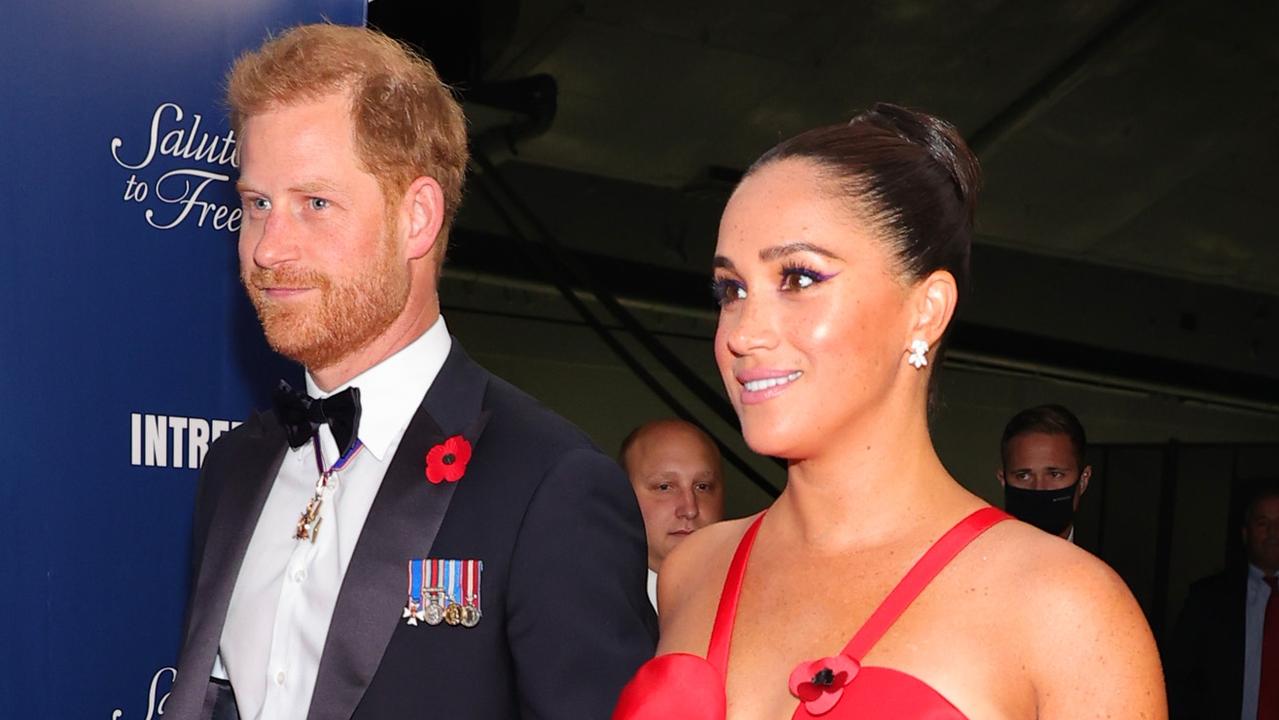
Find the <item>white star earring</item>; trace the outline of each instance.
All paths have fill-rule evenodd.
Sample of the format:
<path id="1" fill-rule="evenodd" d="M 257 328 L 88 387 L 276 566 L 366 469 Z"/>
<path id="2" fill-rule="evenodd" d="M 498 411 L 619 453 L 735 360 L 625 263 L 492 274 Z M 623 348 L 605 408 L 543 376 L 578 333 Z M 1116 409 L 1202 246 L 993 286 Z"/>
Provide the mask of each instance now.
<path id="1" fill-rule="evenodd" d="M 922 339 L 915 339 L 911 344 L 907 362 L 918 370 L 927 365 L 928 361 L 926 355 L 929 350 L 929 346 L 928 342 Z"/>

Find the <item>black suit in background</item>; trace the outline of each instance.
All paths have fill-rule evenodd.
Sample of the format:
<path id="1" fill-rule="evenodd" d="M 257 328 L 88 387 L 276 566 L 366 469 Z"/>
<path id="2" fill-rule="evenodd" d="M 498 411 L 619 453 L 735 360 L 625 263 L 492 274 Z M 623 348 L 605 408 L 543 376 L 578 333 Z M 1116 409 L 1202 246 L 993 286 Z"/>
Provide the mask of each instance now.
<path id="1" fill-rule="evenodd" d="M 1169 697 L 1170 720 L 1239 720 L 1242 710 L 1243 677 L 1247 576 L 1246 569 L 1221 573 L 1204 578 L 1191 585 L 1170 642 L 1165 670 Z"/>
<path id="2" fill-rule="evenodd" d="M 636 500 L 624 473 L 579 430 L 473 362 L 454 339 L 450 354 L 409 426 L 383 480 L 345 574 L 333 614 L 308 716 L 310 720 L 397 718 L 503 719 L 512 718 L 607 719 L 623 685 L 654 651 L 656 623 L 645 592 L 645 535 Z M 211 446 L 202 471 L 195 512 L 192 586 L 178 675 L 165 714 L 183 720 L 209 719 L 219 693 L 209 678 L 238 571 L 265 500 L 287 448 L 285 434 L 271 411 L 249 421 Z M 424 558 L 482 559 L 482 617 L 477 627 L 407 625 L 402 618 L 408 561 Z M 457 433 L 470 439 L 474 452 L 461 481 L 431 485 L 424 477 L 428 449 Z"/>

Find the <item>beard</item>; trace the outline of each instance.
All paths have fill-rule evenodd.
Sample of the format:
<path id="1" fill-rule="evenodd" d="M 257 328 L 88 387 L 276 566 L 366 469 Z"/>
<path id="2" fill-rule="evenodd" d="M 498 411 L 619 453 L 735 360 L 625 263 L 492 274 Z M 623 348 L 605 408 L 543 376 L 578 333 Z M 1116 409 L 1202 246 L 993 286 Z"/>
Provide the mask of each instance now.
<path id="1" fill-rule="evenodd" d="M 353 268 L 349 274 L 338 277 L 299 267 L 263 268 L 253 266 L 242 269 L 241 279 L 262 325 L 268 343 L 275 351 L 300 363 L 312 371 L 326 368 L 363 349 L 384 333 L 405 309 L 410 289 L 409 272 L 398 260 L 395 248 L 393 227 L 387 227 L 378 246 L 378 255 Z M 301 302 L 272 300 L 264 291 L 265 287 L 313 288 L 318 297 Z"/>

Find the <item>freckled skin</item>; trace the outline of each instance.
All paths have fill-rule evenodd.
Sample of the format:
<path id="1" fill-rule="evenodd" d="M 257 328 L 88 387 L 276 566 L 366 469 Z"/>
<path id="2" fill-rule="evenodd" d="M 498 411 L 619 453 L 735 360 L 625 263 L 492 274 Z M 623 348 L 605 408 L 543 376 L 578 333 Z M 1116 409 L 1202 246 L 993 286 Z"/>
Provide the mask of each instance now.
<path id="1" fill-rule="evenodd" d="M 903 279 L 877 228 L 860 218 L 855 199 L 833 197 L 809 162 L 791 159 L 765 166 L 743 180 L 724 211 L 716 253 L 716 288 L 723 302 L 714 351 L 728 395 L 739 415 L 745 440 L 755 452 L 788 459 L 787 487 L 767 513 L 748 564 L 734 631 L 726 684 L 729 720 L 785 720 L 797 708 L 786 681 L 796 665 L 838 652 L 923 552 L 957 521 L 986 504 L 952 479 L 931 446 L 926 413 L 928 379 L 934 363 L 919 371 L 905 362 L 912 340 L 923 339 L 935 346 L 954 312 L 956 283 L 945 271 Z M 1140 610 L 1119 577 L 1086 552 L 1021 523 L 1006 520 L 979 537 L 942 572 L 863 660 L 867 665 L 893 668 L 921 679 L 973 720 L 1075 720 L 1106 717 L 1166 719 L 1158 655 Z M 659 652 L 705 653 L 729 560 L 753 517 L 707 526 L 680 544 L 665 560 L 659 588 L 662 630 Z M 757 394 L 746 386 L 761 371 L 799 379 Z"/>
<path id="2" fill-rule="evenodd" d="M 722 311 L 715 344 L 716 356 L 726 387 L 735 387 L 734 372 L 751 367 L 766 366 L 805 372 L 805 378 L 786 394 L 793 397 L 784 409 L 771 404 L 743 407 L 736 393 L 728 392 L 740 417 L 747 442 L 759 453 L 784 457 L 808 452 L 807 442 L 850 425 L 850 413 L 865 412 L 868 407 L 883 400 L 895 377 L 904 373 L 900 360 L 907 319 L 904 301 L 909 291 L 890 271 L 887 253 L 865 228 L 838 259 L 803 252 L 788 259 L 831 278 L 804 291 L 780 291 L 779 269 L 785 262 L 759 263 L 752 256 L 761 238 L 771 246 L 795 240 L 827 238 L 830 225 L 847 225 L 843 210 L 819 195 L 777 195 L 765 187 L 756 198 L 756 186 L 745 184 L 739 192 L 745 196 L 732 209 L 749 208 L 746 213 L 725 213 L 717 255 L 732 259 L 737 270 L 732 279 L 762 301 L 726 305 Z M 765 239 L 754 231 L 761 226 L 759 215 L 766 215 L 776 230 Z M 782 412 L 800 403 L 808 408 L 806 415 Z M 850 399 L 840 403 L 825 402 L 831 396 Z"/>

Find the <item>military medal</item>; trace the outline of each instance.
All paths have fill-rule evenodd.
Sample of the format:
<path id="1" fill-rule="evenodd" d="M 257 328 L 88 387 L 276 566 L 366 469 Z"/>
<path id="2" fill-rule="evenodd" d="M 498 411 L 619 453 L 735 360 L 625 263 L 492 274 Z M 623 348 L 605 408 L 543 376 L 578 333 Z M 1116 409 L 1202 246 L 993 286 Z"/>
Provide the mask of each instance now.
<path id="1" fill-rule="evenodd" d="M 441 591 L 435 591 L 425 608 L 425 622 L 433 626 L 438 625 L 443 621 L 445 609 Z"/>
<path id="2" fill-rule="evenodd" d="M 444 580 L 444 586 L 446 590 L 447 605 L 444 612 L 444 622 L 451 626 L 457 626 L 461 623 L 460 589 L 461 581 L 460 562 L 456 560 L 443 560 Z"/>
<path id="3" fill-rule="evenodd" d="M 426 623 L 433 626 L 438 625 L 443 621 L 446 604 L 444 598 L 442 561 L 435 559 L 429 559 L 424 562 L 429 563 L 429 574 L 428 585 L 424 587 L 423 594 L 426 599 L 424 610 Z"/>
<path id="4" fill-rule="evenodd" d="M 402 615 L 408 625 L 416 626 L 418 622 L 425 619 L 425 614 L 422 607 L 423 560 L 418 559 L 409 561 L 408 572 L 408 599 Z"/>
<path id="5" fill-rule="evenodd" d="M 462 565 L 462 573 L 461 594 L 462 598 L 461 615 L 461 623 L 464 627 L 473 628 L 478 624 L 481 616 L 479 596 L 482 561 L 478 560 L 463 560 Z"/>
<path id="6" fill-rule="evenodd" d="M 455 603 L 450 603 L 445 612 L 444 619 L 446 623 L 452 626 L 460 625 L 461 619 L 461 606 Z"/>
<path id="7" fill-rule="evenodd" d="M 419 622 L 433 626 L 444 624 L 469 628 L 477 626 L 481 618 L 480 601 L 480 586 L 482 562 L 478 560 L 436 559 L 413 560 L 409 561 L 409 596 L 402 616 L 408 624 L 416 626 Z"/>
<path id="8" fill-rule="evenodd" d="M 295 539 L 303 540 L 312 539 L 317 535 L 321 519 L 319 513 L 323 498 L 322 493 L 324 480 L 322 479 L 317 485 L 315 493 L 308 502 L 306 508 L 298 520 L 295 531 Z"/>
<path id="9" fill-rule="evenodd" d="M 462 611 L 461 623 L 464 627 L 471 628 L 475 627 L 478 623 L 480 619 L 480 612 L 476 607 L 470 606 L 463 606 Z"/>
<path id="10" fill-rule="evenodd" d="M 356 439 L 348 450 L 329 468 L 325 471 L 318 435 L 312 439 L 319 475 L 312 498 L 308 502 L 296 525 L 294 538 L 298 540 L 309 540 L 314 544 L 321 523 L 320 510 L 335 473 L 344 468 L 363 446 L 362 442 Z"/>

